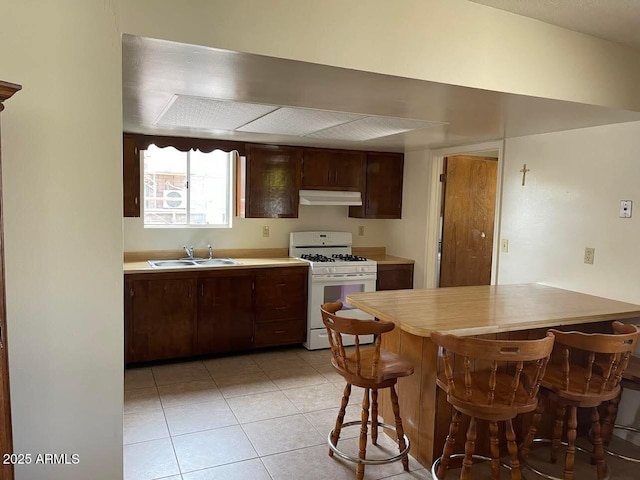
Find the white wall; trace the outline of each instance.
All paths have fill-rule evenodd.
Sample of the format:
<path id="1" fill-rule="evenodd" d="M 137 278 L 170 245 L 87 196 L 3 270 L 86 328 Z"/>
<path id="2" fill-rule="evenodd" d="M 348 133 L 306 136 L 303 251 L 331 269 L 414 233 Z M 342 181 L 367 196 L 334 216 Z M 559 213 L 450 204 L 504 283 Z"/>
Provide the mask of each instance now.
<path id="1" fill-rule="evenodd" d="M 387 253 L 415 260 L 414 269 L 414 288 L 424 288 L 426 261 L 427 223 L 428 207 L 430 199 L 431 169 L 431 155 L 429 150 L 405 152 L 403 186 L 403 201 L 402 220 L 387 220 L 388 236 Z"/>
<path id="2" fill-rule="evenodd" d="M 178 228 L 144 228 L 142 218 L 124 218 L 124 247 L 126 252 L 162 250 L 179 250 L 182 245 L 194 246 L 198 248 L 203 248 L 210 244 L 216 249 L 257 248 L 289 248 L 289 233 L 293 231 L 323 230 L 352 232 L 354 246 L 385 246 L 387 242 L 387 222 L 383 220 L 373 220 L 348 218 L 348 206 L 300 206 L 298 219 L 254 219 L 234 218 L 232 229 L 219 229 L 197 228 L 188 229 Z M 266 238 L 262 236 L 262 226 L 269 226 L 270 235 Z M 358 236 L 358 226 L 365 226 L 365 236 Z"/>
<path id="3" fill-rule="evenodd" d="M 16 480 L 112 480 L 122 477 L 122 378 L 123 374 L 121 168 L 121 46 L 113 4 L 108 1 L 69 0 L 64 2 L 17 1 L 2 9 L 0 36 L 1 79 L 22 84 L 24 89 L 9 100 L 2 115 L 3 197 L 4 204 L 8 335 L 15 453 L 79 453 L 79 466 L 17 466 Z"/>
<path id="4" fill-rule="evenodd" d="M 539 282 L 640 304 L 640 210 L 636 209 L 632 219 L 619 219 L 619 201 L 623 199 L 635 200 L 636 205 L 640 207 L 640 191 L 637 184 L 640 174 L 640 122 L 634 122 L 510 139 L 506 140 L 501 237 L 509 239 L 509 253 L 500 256 L 499 283 Z M 595 247 L 595 265 L 585 265 L 583 261 L 584 247 Z M 523 163 L 527 164 L 526 186 L 521 186 L 522 175 L 519 171 Z"/>
<path id="5" fill-rule="evenodd" d="M 493 90 L 639 110 L 640 104 L 637 87 L 640 82 L 640 64 L 637 50 L 464 0 L 324 0 L 320 2 L 313 0 L 194 0 L 179 2 L 172 0 L 118 0 L 121 4 L 122 32 L 131 34 L 342 67 Z"/>

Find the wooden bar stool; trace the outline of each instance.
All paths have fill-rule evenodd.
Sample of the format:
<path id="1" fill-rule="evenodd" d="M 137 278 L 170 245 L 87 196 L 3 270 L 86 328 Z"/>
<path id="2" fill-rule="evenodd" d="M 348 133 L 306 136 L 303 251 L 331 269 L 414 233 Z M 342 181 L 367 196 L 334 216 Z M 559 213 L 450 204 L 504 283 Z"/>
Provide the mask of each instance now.
<path id="1" fill-rule="evenodd" d="M 618 406 L 624 389 L 640 391 L 640 357 L 630 355 L 626 371 L 624 371 L 620 385 L 621 386 L 620 395 L 610 401 L 607 407 L 607 414 L 602 425 L 602 435 L 605 452 L 615 457 L 631 462 L 640 463 L 640 458 L 617 453 L 609 448 L 609 445 L 614 429 L 620 429 L 636 433 L 640 433 L 640 428 L 627 425 L 617 424 L 616 421 Z"/>
<path id="2" fill-rule="evenodd" d="M 398 355 L 381 349 L 381 335 L 394 329 L 395 325 L 391 323 L 372 320 L 360 320 L 337 316 L 336 313 L 344 307 L 341 301 L 321 305 L 322 318 L 327 330 L 332 354 L 332 366 L 346 381 L 342 402 L 334 429 L 329 433 L 328 442 L 330 447 L 329 456 L 336 454 L 346 460 L 357 463 L 356 480 L 363 480 L 365 464 L 384 464 L 401 460 L 405 471 L 409 470 L 408 466 L 409 440 L 404 432 L 399 411 L 398 397 L 394 387 L 399 377 L 408 376 L 413 373 L 413 365 Z M 378 430 L 379 426 L 396 431 L 398 444 L 400 453 L 396 456 L 383 459 L 366 459 L 367 431 L 371 425 L 371 442 L 377 446 Z M 342 428 L 360 424 L 359 457 L 352 457 L 339 450 L 337 446 Z M 361 421 L 343 423 L 352 385 L 364 388 L 365 392 L 363 397 Z M 392 406 L 395 418 L 395 427 L 378 421 L 378 389 L 390 388 Z M 355 335 L 355 347 L 353 353 L 346 353 L 341 335 Z M 374 346 L 360 347 L 359 342 L 359 335 L 376 335 Z M 371 420 L 369 420 L 369 409 L 371 405 Z"/>
<path id="3" fill-rule="evenodd" d="M 462 337 L 431 332 L 431 340 L 442 349 L 443 371 L 438 371 L 437 386 L 446 392 L 448 402 L 454 407 L 449 431 L 441 457 L 436 460 L 432 467 L 433 479 L 443 479 L 446 474 L 451 458 L 464 456 L 460 478 L 466 480 L 471 478 L 471 469 L 474 458 L 491 461 L 491 478 L 496 480 L 500 478 L 498 422 L 505 422 L 507 445 L 510 456 L 511 477 L 519 480 L 521 476 L 516 439 L 512 421 L 518 414 L 530 412 L 536 409 L 538 388 L 553 346 L 553 336 L 548 334 L 546 338 L 535 340 L 489 340 Z M 477 432 L 477 420 L 489 421 L 491 458 L 474 455 Z M 463 415 L 470 417 L 466 438 L 465 454 L 453 454 L 455 439 Z M 472 368 L 486 362 L 488 368 Z M 523 374 L 524 367 L 531 365 L 527 375 Z M 455 365 L 460 365 L 459 370 L 454 369 Z"/>
<path id="4" fill-rule="evenodd" d="M 583 450 L 575 446 L 577 423 L 577 408 L 591 408 L 591 441 L 593 445 L 592 460 L 596 464 L 597 478 L 603 480 L 608 476 L 605 461 L 598 408 L 602 403 L 618 397 L 620 390 L 620 381 L 627 367 L 629 358 L 638 340 L 640 330 L 636 326 L 613 322 L 612 326 L 615 334 L 590 334 L 579 332 L 563 332 L 553 329 L 548 331 L 556 337 L 553 357 L 542 380 L 540 393 L 549 396 L 557 405 L 552 439 L 534 439 L 542 413 L 541 408 L 537 410 L 522 449 L 523 463 L 531 470 L 550 479 L 557 478 L 539 471 L 531 466 L 527 460 L 532 443 L 551 443 L 550 463 L 556 463 L 566 415 L 567 419 L 567 439 L 563 478 L 567 480 L 573 479 L 573 473 L 576 449 Z M 593 369 L 595 364 L 602 367 Z"/>

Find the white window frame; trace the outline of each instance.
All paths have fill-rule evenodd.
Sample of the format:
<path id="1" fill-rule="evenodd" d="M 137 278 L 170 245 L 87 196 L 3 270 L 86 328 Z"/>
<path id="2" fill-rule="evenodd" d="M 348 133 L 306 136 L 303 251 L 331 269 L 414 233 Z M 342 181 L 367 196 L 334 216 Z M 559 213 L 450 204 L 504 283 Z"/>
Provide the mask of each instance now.
<path id="1" fill-rule="evenodd" d="M 232 228 L 235 211 L 235 177 L 236 171 L 235 167 L 238 156 L 238 152 L 234 150 L 229 152 L 223 151 L 228 157 L 228 170 L 227 207 L 227 213 L 228 223 L 220 224 L 145 224 L 145 205 L 146 207 L 144 182 L 145 174 L 143 153 L 146 149 L 139 151 L 140 177 L 141 219 L 144 229 L 203 229 L 201 228 L 219 229 Z M 187 197 L 186 215 L 188 223 L 190 221 L 191 201 L 190 180 L 191 182 L 191 152 L 196 149 L 191 149 L 187 152 L 187 187 L 186 189 Z M 212 153 L 218 149 L 209 152 Z"/>

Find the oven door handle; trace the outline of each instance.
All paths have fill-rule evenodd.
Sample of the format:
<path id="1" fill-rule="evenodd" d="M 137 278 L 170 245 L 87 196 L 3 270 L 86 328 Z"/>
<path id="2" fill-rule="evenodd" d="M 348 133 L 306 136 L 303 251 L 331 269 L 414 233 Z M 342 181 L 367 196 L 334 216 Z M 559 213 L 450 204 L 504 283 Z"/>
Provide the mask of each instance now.
<path id="1" fill-rule="evenodd" d="M 372 274 L 338 274 L 320 275 L 316 275 L 312 276 L 312 283 L 317 283 L 338 282 L 346 280 L 350 282 L 357 283 L 361 281 L 375 281 L 378 276 L 374 273 Z"/>

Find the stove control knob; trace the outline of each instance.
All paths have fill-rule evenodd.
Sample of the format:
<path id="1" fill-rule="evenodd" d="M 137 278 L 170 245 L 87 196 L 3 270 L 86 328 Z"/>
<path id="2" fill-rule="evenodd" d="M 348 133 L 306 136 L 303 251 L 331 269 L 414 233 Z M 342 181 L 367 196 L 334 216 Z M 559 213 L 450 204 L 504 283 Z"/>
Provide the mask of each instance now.
<path id="1" fill-rule="evenodd" d="M 358 267 L 358 271 L 361 272 L 366 272 L 366 267 L 362 266 L 363 267 Z"/>
<path id="2" fill-rule="evenodd" d="M 336 272 L 336 268 L 332 267 L 328 269 L 330 273 L 334 273 Z"/>

